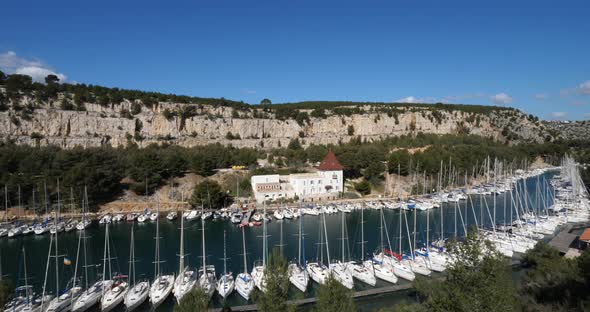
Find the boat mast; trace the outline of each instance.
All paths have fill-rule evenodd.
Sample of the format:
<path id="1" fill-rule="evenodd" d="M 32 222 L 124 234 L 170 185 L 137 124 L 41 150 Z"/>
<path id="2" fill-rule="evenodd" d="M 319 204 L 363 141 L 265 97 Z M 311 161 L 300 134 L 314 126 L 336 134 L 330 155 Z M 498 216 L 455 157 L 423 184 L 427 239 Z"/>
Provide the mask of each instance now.
<path id="1" fill-rule="evenodd" d="M 364 222 L 364 209 L 365 207 L 362 203 L 361 206 L 361 262 L 364 262 Z"/>
<path id="2" fill-rule="evenodd" d="M 103 260 L 103 271 L 102 275 L 103 279 L 103 285 L 105 284 L 106 278 L 106 265 L 107 257 L 109 257 L 109 272 L 110 270 L 110 252 L 108 253 L 109 255 L 107 255 L 108 244 L 109 226 L 108 221 L 105 225 L 105 239 L 104 243 Z M 102 292 L 104 295 L 104 287 L 102 287 Z M 109 274 L 110 276 L 110 271 Z"/>
<path id="3" fill-rule="evenodd" d="M 74 274 L 73 283 L 72 285 L 74 286 L 76 285 L 76 281 L 78 266 L 79 260 L 80 250 L 82 239 L 82 232 L 80 232 L 79 235 L 78 245 L 77 248 L 75 264 Z"/>
<path id="4" fill-rule="evenodd" d="M 299 225 L 299 229 L 298 254 L 298 264 L 301 265 L 301 261 L 302 245 L 302 228 L 301 230 L 302 224 L 302 218 L 300 215 Z M 299 208 L 300 210 L 301 203 L 299 203 Z"/>
<path id="5" fill-rule="evenodd" d="M 58 255 L 58 222 L 60 206 L 60 190 L 59 177 L 57 180 L 57 209 L 54 220 L 55 232 L 54 237 L 55 235 L 55 257 L 56 279 L 56 296 L 58 296 L 58 301 L 59 299 L 59 276 Z"/>
<path id="6" fill-rule="evenodd" d="M 242 227 L 242 234 L 243 252 L 244 270 L 244 274 L 247 274 L 248 270 L 247 265 L 246 248 L 245 235 L 244 227 Z"/>
<path id="7" fill-rule="evenodd" d="M 227 274 L 227 267 L 226 260 L 227 262 L 226 245 L 226 232 L 224 229 L 224 276 L 228 275 Z"/>
<path id="8" fill-rule="evenodd" d="M 181 213 L 181 226 L 180 245 L 180 250 L 179 271 L 179 275 L 181 275 L 185 268 L 184 265 L 184 217 L 184 213 Z"/>
<path id="9" fill-rule="evenodd" d="M 266 269 L 266 258 L 267 254 L 266 239 L 266 206 L 264 202 L 263 205 L 263 267 L 265 271 Z"/>
<path id="10" fill-rule="evenodd" d="M 82 232 L 84 236 L 84 242 L 83 240 L 84 249 L 83 258 L 84 256 L 84 261 L 85 281 L 85 287 L 87 291 L 88 289 L 88 275 L 87 254 L 87 244 L 86 240 L 87 238 L 85 234 L 86 226 L 85 200 L 86 202 L 87 200 L 87 188 L 85 184 L 84 191 L 84 197 L 82 200 L 82 214 L 83 212 L 82 221 L 83 227 Z"/>
<path id="11" fill-rule="evenodd" d="M 326 224 L 325 219 L 325 212 L 323 215 L 323 222 L 324 232 L 326 240 L 326 249 L 328 261 L 328 267 L 330 264 L 330 259 L 329 244 L 329 240 L 328 240 Z"/>
<path id="12" fill-rule="evenodd" d="M 160 252 L 159 239 L 160 241 L 159 232 L 159 223 L 160 209 L 159 196 L 157 199 L 157 214 L 158 216 L 156 220 L 156 235 L 155 240 L 156 238 L 155 254 L 156 252 L 155 259 L 155 265 L 154 269 L 155 275 L 155 279 L 157 279 L 160 275 Z"/>
<path id="13" fill-rule="evenodd" d="M 417 210 L 418 209 L 414 208 L 413 225 L 414 229 L 413 236 L 413 243 L 412 254 L 412 258 L 416 257 L 415 256 L 414 253 L 416 249 L 416 224 L 417 214 Z"/>
<path id="14" fill-rule="evenodd" d="M 430 231 L 429 227 L 430 223 L 429 216 L 429 210 L 431 209 L 427 209 L 426 222 L 427 226 L 426 233 L 426 252 L 428 255 L 429 249 L 429 231 Z M 441 203 L 441 207 L 442 209 L 442 205 Z M 416 219 L 415 222 L 416 224 Z"/>
<path id="15" fill-rule="evenodd" d="M 440 207 L 441 235 L 441 243 L 444 242 L 444 217 L 443 210 L 444 204 L 442 201 L 441 193 L 442 175 L 441 175 L 443 163 L 441 159 L 441 172 L 439 172 L 439 179 L 438 183 L 439 195 L 439 200 L 441 200 Z"/>
<path id="16" fill-rule="evenodd" d="M 206 268 L 206 257 L 205 252 L 206 254 L 205 237 L 205 233 L 204 226 L 205 228 L 204 218 L 201 218 L 202 236 L 202 258 L 203 274 L 207 275 Z M 202 216 L 204 213 L 204 207 L 202 204 Z"/>
<path id="17" fill-rule="evenodd" d="M 399 215 L 399 255 L 403 254 L 402 253 L 402 210 L 404 209 L 401 209 Z M 416 209 L 415 206 L 414 209 Z M 383 216 L 382 217 L 383 219 Z"/>
<path id="18" fill-rule="evenodd" d="M 346 262 L 345 261 L 345 249 L 344 236 L 345 238 L 344 231 L 344 224 L 345 220 L 344 215 L 344 210 L 342 210 L 341 215 L 341 223 L 342 221 L 341 230 L 341 239 L 342 257 L 342 263 Z"/>
<path id="19" fill-rule="evenodd" d="M 130 256 L 129 269 L 129 284 L 133 286 L 135 285 L 135 265 L 134 240 L 134 225 L 132 225 L 131 232 Z"/>

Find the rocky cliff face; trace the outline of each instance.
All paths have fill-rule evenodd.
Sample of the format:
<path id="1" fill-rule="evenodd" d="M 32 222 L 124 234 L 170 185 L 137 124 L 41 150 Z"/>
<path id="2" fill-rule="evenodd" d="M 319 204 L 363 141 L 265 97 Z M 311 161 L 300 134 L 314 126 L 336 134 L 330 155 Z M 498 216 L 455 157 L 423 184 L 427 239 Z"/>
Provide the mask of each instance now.
<path id="1" fill-rule="evenodd" d="M 23 111 L 22 107 L 33 106 L 25 97 L 16 109 L 12 104 L 6 111 L 0 112 L 0 139 L 31 145 L 56 145 L 66 148 L 108 145 L 121 146 L 133 143 L 143 146 L 153 143 L 167 142 L 187 147 L 212 143 L 230 144 L 237 147 L 270 148 L 287 146 L 292 139 L 299 138 L 303 145 L 346 142 L 359 136 L 362 140 L 377 140 L 389 137 L 422 132 L 438 134 L 468 133 L 491 137 L 498 140 L 540 142 L 550 139 L 549 132 L 534 118 L 513 110 L 499 110 L 483 113 L 472 113 L 456 110 L 437 110 L 436 116 L 432 108 L 422 108 L 418 105 L 405 107 L 393 115 L 376 111 L 369 106 L 362 107 L 362 112 L 350 115 L 336 115 L 329 112 L 325 118 L 311 118 L 302 122 L 293 119 L 279 120 L 271 113 L 265 112 L 261 109 L 235 110 L 230 107 L 215 107 L 206 105 L 163 103 L 148 107 L 141 105 L 141 111 L 132 116 L 133 103 L 126 101 L 116 105 L 103 106 L 92 103 L 85 103 L 85 111 L 62 110 L 50 103 L 35 104 L 34 108 Z M 184 113 L 188 108 L 192 109 L 190 114 Z"/>
<path id="2" fill-rule="evenodd" d="M 567 140 L 585 140 L 590 138 L 590 120 L 585 120 L 583 121 L 548 121 L 544 122 L 545 127 L 557 138 Z"/>

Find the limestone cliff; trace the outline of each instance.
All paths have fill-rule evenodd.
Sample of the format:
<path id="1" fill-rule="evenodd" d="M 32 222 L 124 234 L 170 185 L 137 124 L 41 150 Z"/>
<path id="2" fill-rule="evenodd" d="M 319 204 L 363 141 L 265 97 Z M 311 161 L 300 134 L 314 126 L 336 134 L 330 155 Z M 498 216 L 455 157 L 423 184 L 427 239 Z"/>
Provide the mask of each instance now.
<path id="1" fill-rule="evenodd" d="M 549 133 L 537 119 L 512 109 L 501 109 L 475 113 L 463 110 L 441 109 L 417 105 L 410 105 L 396 109 L 395 115 L 376 110 L 370 105 L 365 105 L 353 114 L 336 114 L 328 110 L 325 117 L 312 117 L 303 121 L 290 118 L 276 118 L 275 114 L 258 107 L 243 109 L 219 106 L 160 102 L 151 106 L 140 105 L 141 111 L 137 112 L 137 102 L 123 101 L 119 104 L 100 105 L 95 103 L 85 103 L 83 111 L 60 109 L 56 103 L 32 103 L 25 96 L 15 108 L 14 102 L 0 113 L 0 139 L 14 141 L 19 144 L 40 145 L 56 145 L 66 148 L 106 145 L 123 146 L 133 142 L 143 147 L 148 144 L 166 142 L 187 147 L 212 143 L 230 144 L 237 147 L 271 148 L 288 145 L 293 138 L 299 138 L 303 145 L 345 142 L 358 137 L 364 140 L 377 140 L 389 137 L 422 132 L 438 134 L 468 133 L 491 137 L 503 141 L 540 142 L 551 139 Z M 308 114 L 312 110 L 299 110 Z"/>

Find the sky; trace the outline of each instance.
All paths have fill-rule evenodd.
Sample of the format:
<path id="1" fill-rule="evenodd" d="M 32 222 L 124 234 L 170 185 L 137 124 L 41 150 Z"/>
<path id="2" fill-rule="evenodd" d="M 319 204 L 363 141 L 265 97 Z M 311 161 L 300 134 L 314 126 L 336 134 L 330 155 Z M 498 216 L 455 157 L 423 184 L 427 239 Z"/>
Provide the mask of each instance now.
<path id="1" fill-rule="evenodd" d="M 297 1 L 226 1 L 222 0 L 202 1 L 51 1 L 31 0 L 27 1 L 6 1 L 0 7 L 0 70 L 9 73 L 25 73 L 40 81 L 49 73 L 55 73 L 64 81 L 205 97 L 223 97 L 255 104 L 268 97 L 274 103 L 316 100 L 431 102 L 512 106 L 545 119 L 590 119 L 590 0 L 547 1 L 452 1 L 370 1 Z"/>

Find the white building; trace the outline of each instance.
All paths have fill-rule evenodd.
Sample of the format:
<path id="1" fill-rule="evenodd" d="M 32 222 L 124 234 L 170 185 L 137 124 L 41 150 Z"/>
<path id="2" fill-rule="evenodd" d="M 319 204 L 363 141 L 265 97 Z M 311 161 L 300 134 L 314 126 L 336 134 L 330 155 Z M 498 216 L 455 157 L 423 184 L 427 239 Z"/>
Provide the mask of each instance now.
<path id="1" fill-rule="evenodd" d="M 251 183 L 255 198 L 258 203 L 266 201 L 274 201 L 282 199 L 290 199 L 296 196 L 307 201 L 316 201 L 324 199 L 334 199 L 338 197 L 339 193 L 343 191 L 343 167 L 338 161 L 333 153 L 330 150 L 324 159 L 317 168 L 316 172 L 285 175 L 283 176 L 277 174 L 271 175 L 260 175 L 251 177 Z"/>

